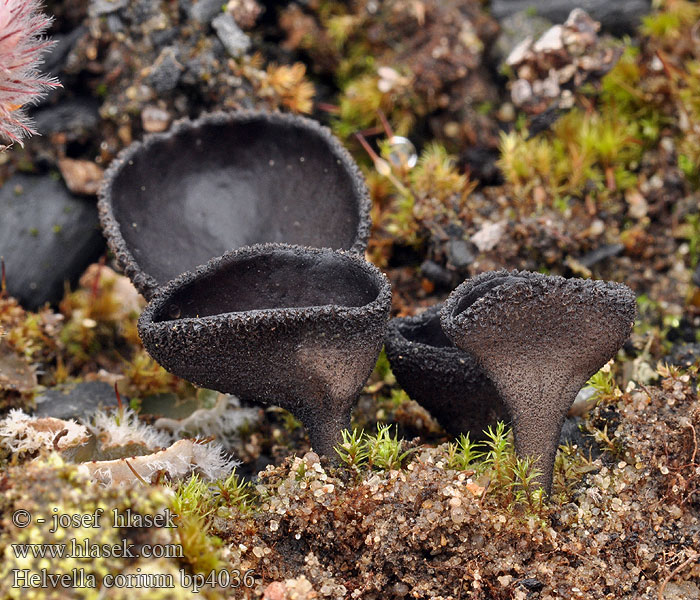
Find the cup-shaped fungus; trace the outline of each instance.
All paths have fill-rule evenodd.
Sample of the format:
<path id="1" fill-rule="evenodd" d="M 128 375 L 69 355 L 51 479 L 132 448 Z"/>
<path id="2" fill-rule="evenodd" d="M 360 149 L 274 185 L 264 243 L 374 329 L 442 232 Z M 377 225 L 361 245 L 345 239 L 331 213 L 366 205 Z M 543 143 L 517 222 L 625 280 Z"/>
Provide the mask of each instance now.
<path id="1" fill-rule="evenodd" d="M 516 451 L 520 457 L 531 456 L 541 473 L 539 482 L 548 494 L 551 489 L 554 462 L 563 421 L 578 392 L 588 379 L 611 359 L 629 336 L 636 313 L 635 295 L 627 286 L 618 283 L 557 277 L 522 271 L 499 271 L 485 273 L 462 283 L 448 298 L 441 314 L 443 328 L 459 347 L 475 355 L 497 388 L 510 414 L 513 424 Z"/>
<path id="2" fill-rule="evenodd" d="M 472 440 L 482 438 L 484 430 L 499 419 L 503 420 L 507 414 L 495 388 L 481 367 L 473 356 L 457 347 L 441 328 L 440 317 L 442 305 L 438 303 L 415 317 L 395 318 L 390 321 L 385 339 L 385 349 L 393 372 L 398 382 L 408 395 L 429 411 L 449 433 L 456 435 L 469 433 Z"/>
<path id="3" fill-rule="evenodd" d="M 103 230 L 120 266 L 146 298 L 152 297 L 157 287 L 179 275 L 232 249 L 257 243 L 276 242 L 349 250 L 362 253 L 366 247 L 370 226 L 370 201 L 364 181 L 354 161 L 330 131 L 311 119 L 287 114 L 240 111 L 229 114 L 211 114 L 194 121 L 181 121 L 165 133 L 153 134 L 125 149 L 111 164 L 105 175 L 98 204 Z"/>
<path id="4" fill-rule="evenodd" d="M 306 425 L 314 451 L 334 457 L 333 447 L 340 441 L 341 430 L 348 427 L 352 406 L 373 368 L 381 348 L 390 310 L 391 294 L 389 281 L 378 269 L 354 253 L 281 244 L 262 244 L 235 250 L 210 261 L 193 272 L 187 272 L 160 289 L 141 315 L 139 333 L 146 349 L 167 370 L 197 385 L 237 395 L 240 399 L 278 405 L 290 411 Z"/>

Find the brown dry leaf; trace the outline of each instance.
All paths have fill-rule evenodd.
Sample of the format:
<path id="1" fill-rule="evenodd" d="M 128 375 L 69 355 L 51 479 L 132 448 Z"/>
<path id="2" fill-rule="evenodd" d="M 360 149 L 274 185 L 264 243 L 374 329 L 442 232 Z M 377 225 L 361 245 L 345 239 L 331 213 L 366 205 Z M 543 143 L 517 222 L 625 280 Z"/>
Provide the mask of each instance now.
<path id="1" fill-rule="evenodd" d="M 96 164 L 90 161 L 65 158 L 58 161 L 58 165 L 64 180 L 70 191 L 77 194 L 88 195 L 95 195 L 97 192 L 101 183 L 104 171 Z"/>
<path id="2" fill-rule="evenodd" d="M 37 384 L 37 380 L 35 371 L 31 365 L 21 356 L 16 353 L 7 343 L 0 343 L 0 389 L 16 391 L 22 393 L 31 391 Z"/>

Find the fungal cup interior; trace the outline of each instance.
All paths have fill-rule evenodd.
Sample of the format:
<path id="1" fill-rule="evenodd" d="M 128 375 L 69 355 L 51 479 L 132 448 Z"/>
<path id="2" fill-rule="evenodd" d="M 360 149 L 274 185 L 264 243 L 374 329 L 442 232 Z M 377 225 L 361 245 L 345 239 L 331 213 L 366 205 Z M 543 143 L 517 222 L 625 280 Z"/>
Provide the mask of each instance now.
<path id="1" fill-rule="evenodd" d="M 130 156 L 115 175 L 110 190 L 113 211 L 126 244 L 140 268 L 161 284 L 234 248 L 265 242 L 283 242 L 305 246 L 351 249 L 355 243 L 362 212 L 356 178 L 348 165 L 317 130 L 292 121 L 274 120 L 260 116 L 249 120 L 206 122 L 152 139 Z"/>
<path id="2" fill-rule="evenodd" d="M 496 288 L 508 283 L 515 283 L 520 280 L 527 279 L 525 276 L 508 274 L 495 277 L 476 285 L 463 297 L 457 302 L 453 310 L 452 317 L 456 317 L 464 312 L 482 297 Z"/>
<path id="3" fill-rule="evenodd" d="M 408 341 L 438 348 L 455 348 L 454 343 L 447 337 L 442 328 L 440 322 L 440 313 L 437 311 L 429 317 L 424 318 L 419 321 L 408 322 L 404 321 L 399 324 L 398 328 L 402 336 Z"/>
<path id="4" fill-rule="evenodd" d="M 364 268 L 349 257 L 331 252 L 306 255 L 295 253 L 292 249 L 264 254 L 259 254 L 222 262 L 217 268 L 197 277 L 192 281 L 175 289 L 154 315 L 154 322 L 160 322 L 183 318 L 192 318 L 256 310 L 307 308 L 331 305 L 345 307 L 362 307 L 376 300 L 380 292 L 379 282 Z"/>

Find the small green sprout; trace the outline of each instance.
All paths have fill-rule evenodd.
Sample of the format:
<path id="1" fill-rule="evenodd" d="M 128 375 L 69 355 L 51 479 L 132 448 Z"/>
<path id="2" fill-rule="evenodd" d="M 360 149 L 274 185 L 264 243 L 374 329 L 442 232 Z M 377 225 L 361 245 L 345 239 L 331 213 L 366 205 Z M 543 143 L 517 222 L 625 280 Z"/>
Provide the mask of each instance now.
<path id="1" fill-rule="evenodd" d="M 507 486 L 514 492 L 514 502 L 518 504 L 525 504 L 531 514 L 538 514 L 543 510 L 545 499 L 545 494 L 543 489 L 537 484 L 537 480 L 541 473 L 535 466 L 535 460 L 531 457 L 520 458 L 514 455 L 512 463 L 509 467 L 510 473 L 510 481 Z"/>
<path id="2" fill-rule="evenodd" d="M 498 485 L 505 485 L 509 480 L 509 464 L 514 454 L 513 444 L 511 438 L 511 430 L 507 428 L 504 423 L 499 421 L 494 430 L 490 425 L 485 432 L 486 438 L 485 445 L 487 449 L 487 453 L 482 465 L 484 469 L 490 471 L 492 480 Z"/>
<path id="3" fill-rule="evenodd" d="M 598 444 L 604 447 L 604 450 L 609 452 L 614 456 L 623 456 L 623 451 L 620 443 L 614 435 L 612 440 L 608 433 L 608 425 L 606 424 L 600 429 L 592 426 L 590 434 Z"/>
<path id="4" fill-rule="evenodd" d="M 558 490 L 557 504 L 563 504 L 569 501 L 574 490 L 583 475 L 597 469 L 594 464 L 589 450 L 588 456 L 585 456 L 579 447 L 568 441 L 566 444 L 560 445 L 555 461 L 554 474 L 554 488 Z"/>
<path id="5" fill-rule="evenodd" d="M 476 461 L 484 457 L 484 453 L 477 450 L 483 446 L 477 442 L 470 441 L 469 432 L 465 435 L 460 433 L 457 443 L 448 443 L 448 466 L 453 469 L 458 470 L 466 470 Z"/>
<path id="6" fill-rule="evenodd" d="M 357 471 L 361 470 L 367 461 L 366 447 L 364 437 L 364 432 L 355 428 L 351 432 L 347 430 L 342 430 L 342 443 L 338 446 L 335 449 L 342 462 L 349 467 Z"/>
<path id="7" fill-rule="evenodd" d="M 392 437 L 390 431 L 392 426 L 377 424 L 377 434 L 370 435 L 361 430 L 353 429 L 353 431 L 344 430 L 342 434 L 343 442 L 336 447 L 336 451 L 342 462 L 349 467 L 359 472 L 364 468 L 375 468 L 379 470 L 385 470 L 400 469 L 405 459 L 410 455 L 411 451 L 401 452 L 403 441 L 398 439 L 398 433 Z"/>
<path id="8" fill-rule="evenodd" d="M 609 365 L 606 365 L 590 378 L 587 385 L 591 387 L 595 390 L 595 396 L 598 401 L 613 401 L 622 394 L 616 383 L 614 375 Z"/>
<path id="9" fill-rule="evenodd" d="M 366 435 L 367 459 L 368 466 L 383 470 L 400 469 L 404 460 L 412 451 L 401 452 L 402 445 L 402 441 L 398 439 L 398 434 L 395 434 L 393 438 L 390 433 L 391 426 L 378 424 L 376 435 Z"/>
<path id="10" fill-rule="evenodd" d="M 235 508 L 240 512 L 244 514 L 248 514 L 252 512 L 254 508 L 253 495 L 253 487 L 251 483 L 242 479 L 234 470 L 225 480 L 215 482 L 218 489 L 219 502 L 223 502 L 225 506 Z"/>

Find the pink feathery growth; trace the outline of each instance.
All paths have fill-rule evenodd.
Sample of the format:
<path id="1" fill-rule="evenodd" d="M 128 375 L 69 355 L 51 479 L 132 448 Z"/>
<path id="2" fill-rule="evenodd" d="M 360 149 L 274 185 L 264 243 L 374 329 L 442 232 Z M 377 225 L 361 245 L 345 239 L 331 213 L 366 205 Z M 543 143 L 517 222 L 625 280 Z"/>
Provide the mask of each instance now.
<path id="1" fill-rule="evenodd" d="M 31 122 L 22 107 L 37 100 L 50 88 L 60 85 L 57 80 L 40 73 L 38 69 L 43 52 L 54 43 L 41 36 L 51 23 L 51 19 L 41 12 L 41 0 L 0 0 L 0 136 L 10 142 L 22 143 L 22 139 L 34 133 Z"/>

